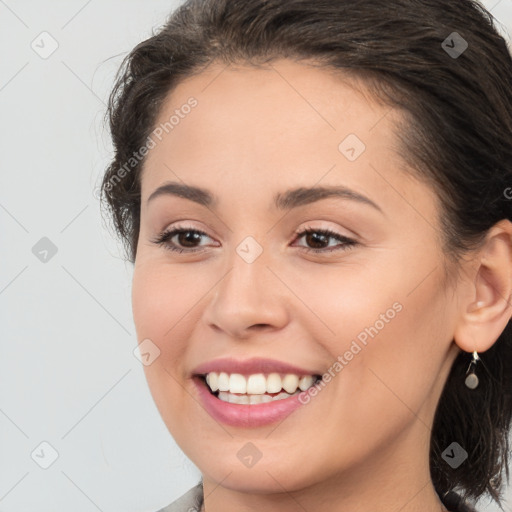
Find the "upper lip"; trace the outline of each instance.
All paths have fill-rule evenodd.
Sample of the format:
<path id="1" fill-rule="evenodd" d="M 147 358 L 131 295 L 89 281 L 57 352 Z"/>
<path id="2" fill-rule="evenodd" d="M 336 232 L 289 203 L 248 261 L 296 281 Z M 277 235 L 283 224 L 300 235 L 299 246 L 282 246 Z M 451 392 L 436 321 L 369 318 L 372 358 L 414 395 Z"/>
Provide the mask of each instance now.
<path id="1" fill-rule="evenodd" d="M 262 373 L 266 374 L 271 373 L 294 374 L 299 375 L 319 375 L 322 373 L 303 368 L 281 361 L 263 358 L 254 358 L 243 360 L 238 360 L 231 358 L 219 358 L 199 365 L 191 372 L 195 375 L 204 375 L 213 372 L 225 372 L 229 374 L 236 373 L 244 375 L 249 375 L 258 373 Z"/>

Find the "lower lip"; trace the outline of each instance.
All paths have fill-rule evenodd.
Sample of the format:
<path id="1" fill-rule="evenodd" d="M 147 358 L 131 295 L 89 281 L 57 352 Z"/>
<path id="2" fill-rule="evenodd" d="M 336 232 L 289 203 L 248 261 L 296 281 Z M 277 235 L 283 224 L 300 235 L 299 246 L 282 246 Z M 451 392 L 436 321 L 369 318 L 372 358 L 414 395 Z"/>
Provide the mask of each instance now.
<path id="1" fill-rule="evenodd" d="M 233 426 L 249 428 L 267 425 L 283 420 L 299 407 L 303 405 L 299 400 L 300 394 L 295 395 L 288 398 L 257 404 L 234 404 L 222 401 L 212 394 L 207 387 L 206 383 L 200 377 L 195 377 L 193 381 L 199 393 L 201 401 L 207 411 L 214 420 Z"/>

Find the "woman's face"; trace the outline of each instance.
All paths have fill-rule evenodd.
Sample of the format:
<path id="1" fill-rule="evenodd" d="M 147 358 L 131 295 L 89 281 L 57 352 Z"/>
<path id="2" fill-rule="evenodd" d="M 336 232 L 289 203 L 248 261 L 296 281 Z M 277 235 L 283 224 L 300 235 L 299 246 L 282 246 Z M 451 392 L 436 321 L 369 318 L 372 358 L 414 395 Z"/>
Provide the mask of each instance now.
<path id="1" fill-rule="evenodd" d="M 444 258 L 439 245 L 439 207 L 433 190 L 406 174 L 393 123 L 400 119 L 399 113 L 372 101 L 330 72 L 282 59 L 267 69 L 216 65 L 178 85 L 160 111 L 142 176 L 141 224 L 133 280 L 133 310 L 138 340 L 153 348 L 144 368 L 153 398 L 171 434 L 207 480 L 247 492 L 279 492 L 296 490 L 335 478 L 355 479 L 387 464 L 408 474 L 428 471 L 428 453 L 433 413 L 457 349 L 453 343 L 456 296 L 445 288 L 443 277 Z M 198 187 L 205 192 L 176 195 L 169 188 L 149 198 L 160 187 L 171 182 L 180 187 Z M 326 376 L 314 389 L 291 396 L 298 385 L 306 388 L 314 375 Z M 224 388 L 222 399 L 210 393 L 203 376 L 215 372 L 208 380 Z M 161 245 L 154 242 L 163 232 L 183 228 Z M 232 394 L 251 403 L 228 403 Z M 272 385 L 290 391 L 279 397 Z M 252 398 L 241 392 L 248 381 Z"/>

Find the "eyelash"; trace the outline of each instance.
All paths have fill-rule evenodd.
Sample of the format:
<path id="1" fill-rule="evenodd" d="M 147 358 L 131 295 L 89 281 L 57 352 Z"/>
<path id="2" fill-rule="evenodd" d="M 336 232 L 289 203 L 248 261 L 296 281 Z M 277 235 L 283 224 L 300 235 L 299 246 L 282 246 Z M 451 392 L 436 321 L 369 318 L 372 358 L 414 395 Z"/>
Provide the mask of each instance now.
<path id="1" fill-rule="evenodd" d="M 359 244 L 354 240 L 327 229 L 323 229 L 307 228 L 303 230 L 295 233 L 296 237 L 295 240 L 299 239 L 308 234 L 319 234 L 331 238 L 333 238 L 344 244 L 341 247 L 328 249 L 314 249 L 306 247 L 300 247 L 307 252 L 320 253 L 330 253 L 342 250 L 345 251 L 354 247 Z M 178 227 L 171 230 L 165 231 L 150 242 L 163 246 L 166 249 L 174 252 L 183 253 L 195 253 L 202 252 L 202 249 L 192 248 L 185 249 L 179 248 L 171 244 L 170 241 L 175 235 L 188 232 L 208 236 L 205 232 L 191 228 L 183 227 Z"/>

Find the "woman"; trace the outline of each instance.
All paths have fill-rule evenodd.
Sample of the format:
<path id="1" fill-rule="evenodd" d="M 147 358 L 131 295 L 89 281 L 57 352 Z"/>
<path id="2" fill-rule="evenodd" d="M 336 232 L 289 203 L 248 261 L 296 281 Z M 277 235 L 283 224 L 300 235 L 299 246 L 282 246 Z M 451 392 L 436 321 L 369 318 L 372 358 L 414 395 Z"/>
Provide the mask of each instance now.
<path id="1" fill-rule="evenodd" d="M 508 440 L 512 410 L 512 201 L 512 59 L 488 12 L 475 1 L 346 0 L 197 0 L 184 3 L 157 34 L 137 46 L 126 59 L 110 99 L 109 119 L 116 154 L 103 180 L 103 197 L 134 267 L 132 302 L 138 340 L 146 353 L 145 370 L 151 393 L 171 435 L 202 473 L 202 483 L 163 511 L 198 510 L 219 511 L 471 511 L 473 502 L 486 494 L 500 502 L 509 451 Z"/>

